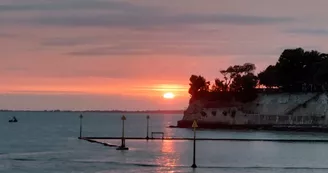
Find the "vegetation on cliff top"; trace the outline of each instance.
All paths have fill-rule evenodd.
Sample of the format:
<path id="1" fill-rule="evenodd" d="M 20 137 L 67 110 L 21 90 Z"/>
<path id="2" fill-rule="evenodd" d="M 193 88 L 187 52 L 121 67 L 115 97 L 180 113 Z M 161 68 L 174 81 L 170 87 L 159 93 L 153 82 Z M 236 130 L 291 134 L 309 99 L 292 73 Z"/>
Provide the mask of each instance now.
<path id="1" fill-rule="evenodd" d="M 327 84 L 328 80 L 328 54 L 317 52 L 319 51 L 305 51 L 301 48 L 294 49 L 287 49 L 283 51 L 275 65 L 271 65 L 257 75 L 253 74 L 256 68 L 254 64 L 250 63 L 246 63 L 243 65 L 236 65 L 228 67 L 226 70 L 221 70 L 220 72 L 223 77 L 222 79 L 216 78 L 213 85 L 202 76 L 198 75 L 191 75 L 190 80 L 189 94 L 191 95 L 190 103 L 194 100 L 204 99 L 210 101 L 215 101 L 219 100 L 230 101 L 234 99 L 241 102 L 246 102 L 254 100 L 257 96 L 259 86 L 264 86 L 265 88 L 277 90 L 284 92 L 323 91 L 328 88 Z"/>

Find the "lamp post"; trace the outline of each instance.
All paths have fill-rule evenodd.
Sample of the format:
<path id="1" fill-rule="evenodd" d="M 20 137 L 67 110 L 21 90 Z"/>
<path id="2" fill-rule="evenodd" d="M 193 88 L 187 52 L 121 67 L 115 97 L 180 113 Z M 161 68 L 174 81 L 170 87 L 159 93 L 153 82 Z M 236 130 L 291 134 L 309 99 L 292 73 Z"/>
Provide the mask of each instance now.
<path id="1" fill-rule="evenodd" d="M 124 129 L 124 122 L 126 119 L 127 118 L 123 115 L 121 118 L 122 122 L 122 135 L 121 142 L 121 146 L 118 147 L 117 150 L 128 150 L 128 149 L 125 145 Z"/>
<path id="2" fill-rule="evenodd" d="M 192 127 L 194 131 L 193 147 L 193 163 L 191 167 L 193 168 L 197 168 L 195 161 L 196 159 L 195 160 L 196 148 L 196 128 L 198 127 L 197 122 L 198 121 L 194 120 L 192 126 Z"/>
<path id="3" fill-rule="evenodd" d="M 80 132 L 79 130 L 80 134 L 79 132 L 79 138 L 82 138 L 82 122 L 83 116 L 81 113 L 79 117 L 80 119 Z"/>
<path id="4" fill-rule="evenodd" d="M 147 133 L 146 137 L 147 141 L 149 138 L 148 134 L 149 136 L 149 122 L 150 116 L 148 114 L 146 118 L 147 118 Z"/>

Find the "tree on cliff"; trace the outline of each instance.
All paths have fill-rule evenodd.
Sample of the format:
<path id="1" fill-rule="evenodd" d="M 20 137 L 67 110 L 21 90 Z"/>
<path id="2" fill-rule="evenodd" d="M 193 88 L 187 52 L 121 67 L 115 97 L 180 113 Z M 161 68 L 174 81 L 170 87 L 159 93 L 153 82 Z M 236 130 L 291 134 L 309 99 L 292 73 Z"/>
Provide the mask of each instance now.
<path id="1" fill-rule="evenodd" d="M 328 81 L 328 59 L 327 59 L 323 61 L 319 64 L 318 65 L 318 69 L 314 77 L 314 79 L 315 83 L 325 85 L 327 85 Z M 328 89 L 327 87 L 326 89 Z"/>
<path id="2" fill-rule="evenodd" d="M 325 80 L 323 73 L 328 72 L 328 68 L 324 69 L 324 62 L 327 58 L 327 54 L 323 54 L 317 51 L 305 51 L 301 48 L 294 49 L 287 49 L 283 51 L 276 64 L 277 65 L 271 65 L 262 72 L 258 74 L 259 79 L 259 83 L 268 87 L 277 87 L 281 88 L 286 91 L 301 91 L 304 85 L 322 85 L 327 78 Z M 320 67 L 321 67 L 321 71 L 319 72 Z"/>
<path id="3" fill-rule="evenodd" d="M 235 92 L 239 92 L 250 91 L 256 88 L 257 84 L 257 77 L 252 73 L 248 73 L 250 74 L 242 75 L 244 76 L 238 75 L 236 76 L 230 86 L 230 90 Z"/>
<path id="4" fill-rule="evenodd" d="M 244 76 L 251 73 L 254 73 L 254 71 L 256 68 L 254 64 L 250 63 L 246 63 L 243 65 L 236 65 L 228 67 L 226 70 L 221 70 L 220 73 L 224 76 L 225 84 L 226 87 L 230 87 L 230 85 L 236 78 Z"/>
<path id="5" fill-rule="evenodd" d="M 259 73 L 258 76 L 260 86 L 261 85 L 263 85 L 269 88 L 276 87 L 280 86 L 279 85 L 279 82 L 277 76 L 278 76 L 277 73 L 277 68 L 274 66 L 271 65 L 267 67 L 264 71 Z"/>
<path id="6" fill-rule="evenodd" d="M 213 85 L 212 86 L 211 91 L 216 92 L 224 92 L 228 91 L 228 86 L 224 80 L 220 80 L 219 78 L 216 78 Z"/>
<path id="7" fill-rule="evenodd" d="M 257 97 L 256 96 L 256 92 L 255 88 L 256 88 L 258 82 L 257 78 L 254 74 L 254 72 L 256 68 L 254 64 L 248 63 L 243 64 L 245 65 L 236 65 L 228 67 L 226 70 L 222 70 L 220 71 L 223 76 L 224 76 L 224 80 L 220 80 L 219 78 L 216 79 L 214 84 L 212 87 L 212 92 L 217 93 L 228 92 L 233 93 L 235 94 L 233 94 L 236 99 L 240 101 L 248 101 L 252 100 Z M 218 98 L 216 99 L 221 99 L 220 97 L 224 94 L 216 94 Z"/>
<path id="8" fill-rule="evenodd" d="M 192 97 L 196 97 L 201 94 L 207 93 L 209 90 L 210 82 L 206 80 L 203 76 L 192 75 L 189 80 L 190 80 L 190 84 L 189 82 L 190 87 L 188 92 Z"/>
<path id="9" fill-rule="evenodd" d="M 220 80 L 219 78 L 216 79 L 214 84 L 212 88 L 216 89 L 213 91 L 226 91 L 241 92 L 250 88 L 255 88 L 257 83 L 257 79 L 255 75 L 254 76 L 254 71 L 256 68 L 254 64 L 248 63 L 243 64 L 245 65 L 236 65 L 228 67 L 226 70 L 221 70 L 220 73 L 224 76 L 224 80 Z"/>
<path id="10" fill-rule="evenodd" d="M 255 99 L 257 95 L 256 86 L 259 84 L 263 85 L 269 88 L 278 88 L 284 91 L 310 91 L 314 91 L 323 90 L 328 91 L 328 54 L 321 53 L 317 51 L 306 51 L 301 48 L 294 49 L 287 49 L 283 51 L 275 65 L 270 65 L 263 71 L 258 74 L 258 76 L 254 75 L 254 72 L 256 68 L 254 64 L 246 63 L 243 65 L 236 65 L 228 67 L 226 70 L 222 70 L 219 72 L 223 75 L 223 79 L 216 78 L 214 83 L 209 91 L 210 84 L 203 76 L 192 75 L 190 78 L 190 85 L 189 92 L 192 96 L 190 102 L 194 99 L 221 100 L 228 101 L 235 97 L 239 101 L 247 102 Z"/>
<path id="11" fill-rule="evenodd" d="M 236 94 L 236 98 L 238 101 L 245 102 L 251 101 L 255 99 L 256 99 L 257 95 L 256 87 L 258 83 L 258 81 L 257 76 L 256 76 L 252 73 L 248 73 L 248 74 L 241 76 L 237 76 L 233 81 L 230 87 L 232 91 L 234 91 Z"/>

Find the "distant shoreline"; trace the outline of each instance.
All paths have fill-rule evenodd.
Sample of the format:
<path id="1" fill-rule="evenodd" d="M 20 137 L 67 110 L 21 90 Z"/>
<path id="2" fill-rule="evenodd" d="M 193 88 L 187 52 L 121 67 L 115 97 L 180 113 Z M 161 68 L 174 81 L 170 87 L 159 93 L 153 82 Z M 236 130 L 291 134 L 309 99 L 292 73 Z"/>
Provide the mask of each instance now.
<path id="1" fill-rule="evenodd" d="M 168 114 L 183 114 L 184 110 L 151 110 L 133 111 L 115 110 L 86 110 L 82 111 L 72 110 L 0 110 L 0 112 L 74 112 L 85 113 L 89 112 L 102 113 L 148 113 L 157 114 L 161 113 Z"/>

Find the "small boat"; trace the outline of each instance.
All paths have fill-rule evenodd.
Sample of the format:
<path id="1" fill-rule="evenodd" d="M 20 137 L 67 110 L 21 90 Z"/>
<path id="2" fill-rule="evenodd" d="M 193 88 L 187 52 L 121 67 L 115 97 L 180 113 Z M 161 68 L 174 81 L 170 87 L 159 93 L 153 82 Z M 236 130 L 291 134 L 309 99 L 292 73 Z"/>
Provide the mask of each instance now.
<path id="1" fill-rule="evenodd" d="M 17 117 L 13 117 L 12 119 L 7 122 L 12 123 L 17 122 L 19 121 L 15 118 Z"/>

